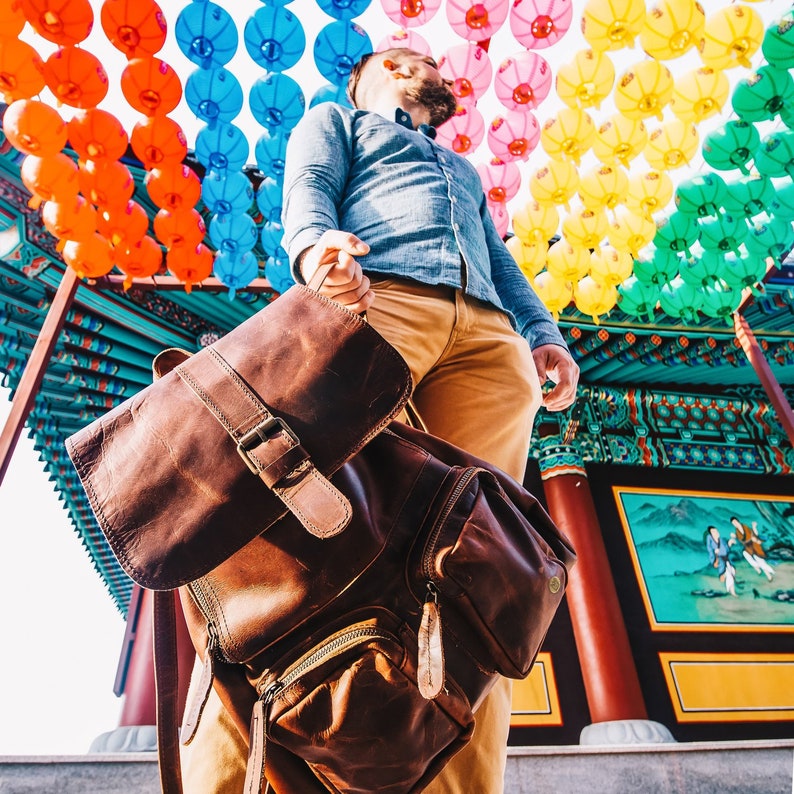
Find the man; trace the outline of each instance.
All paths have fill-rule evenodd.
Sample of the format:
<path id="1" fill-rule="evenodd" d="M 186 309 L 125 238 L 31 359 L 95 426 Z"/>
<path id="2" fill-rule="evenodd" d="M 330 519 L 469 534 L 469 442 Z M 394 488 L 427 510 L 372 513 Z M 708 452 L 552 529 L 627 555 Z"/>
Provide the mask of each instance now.
<path id="1" fill-rule="evenodd" d="M 734 540 L 725 541 L 721 536 L 717 527 L 709 525 L 705 536 L 708 555 L 710 564 L 717 570 L 720 581 L 724 581 L 727 593 L 738 598 L 735 588 L 735 569 L 730 559 L 730 547 Z"/>
<path id="2" fill-rule="evenodd" d="M 542 402 L 548 410 L 563 410 L 575 400 L 578 371 L 551 316 L 531 288 L 494 228 L 476 171 L 470 163 L 432 141 L 435 126 L 450 118 L 456 107 L 455 97 L 432 59 L 404 48 L 365 57 L 351 72 L 349 94 L 355 110 L 324 102 L 309 111 L 290 137 L 284 188 L 284 240 L 297 280 L 307 281 L 320 264 L 336 262 L 319 291 L 356 312 L 366 312 L 370 324 L 398 349 L 409 365 L 414 383 L 413 402 L 429 431 L 504 469 L 519 481 L 523 478 L 534 415 Z M 459 794 L 498 794 L 502 791 L 511 695 L 510 680 L 502 679 L 477 711 L 474 738 L 425 790 Z M 187 792 L 241 791 L 244 774 L 244 744 L 214 697 L 185 764 Z M 540 384 L 548 379 L 556 385 L 543 397 Z M 218 782 L 211 786 L 206 778 L 214 774 Z"/>
<path id="3" fill-rule="evenodd" d="M 736 531 L 730 536 L 741 544 L 743 557 L 759 575 L 765 575 L 769 582 L 774 578 L 774 570 L 765 559 L 766 555 L 757 531 L 757 521 L 752 521 L 752 527 L 747 526 L 736 517 L 731 517 L 730 521 Z"/>

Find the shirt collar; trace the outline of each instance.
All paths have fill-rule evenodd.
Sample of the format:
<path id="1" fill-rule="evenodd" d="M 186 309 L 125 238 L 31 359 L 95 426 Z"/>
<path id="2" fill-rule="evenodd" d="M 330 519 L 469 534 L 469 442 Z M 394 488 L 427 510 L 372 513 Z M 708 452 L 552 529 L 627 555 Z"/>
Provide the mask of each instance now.
<path id="1" fill-rule="evenodd" d="M 395 122 L 408 129 L 414 131 L 413 121 L 409 113 L 398 106 L 395 110 Z M 415 130 L 432 139 L 436 139 L 436 129 L 432 125 L 426 124 L 420 124 Z"/>

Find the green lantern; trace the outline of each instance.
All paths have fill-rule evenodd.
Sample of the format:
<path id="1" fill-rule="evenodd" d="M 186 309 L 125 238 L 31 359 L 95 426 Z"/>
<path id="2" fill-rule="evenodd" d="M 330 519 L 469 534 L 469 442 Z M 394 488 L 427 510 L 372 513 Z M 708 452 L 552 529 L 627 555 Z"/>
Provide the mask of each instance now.
<path id="1" fill-rule="evenodd" d="M 736 216 L 726 212 L 722 212 L 715 218 L 706 218 L 699 221 L 701 234 L 700 242 L 704 249 L 716 250 L 721 252 L 732 251 L 737 252 L 739 247 L 744 240 L 749 230 L 746 218 L 742 215 Z"/>
<path id="2" fill-rule="evenodd" d="M 745 244 L 747 251 L 761 257 L 772 257 L 776 263 L 788 254 L 794 244 L 794 226 L 791 221 L 772 215 L 765 221 L 758 220 L 750 228 Z"/>
<path id="3" fill-rule="evenodd" d="M 778 188 L 774 197 L 770 203 L 768 210 L 776 216 L 784 219 L 790 221 L 794 220 L 794 182 L 790 182 Z"/>
<path id="4" fill-rule="evenodd" d="M 682 181 L 676 187 L 674 197 L 677 210 L 686 215 L 696 217 L 704 217 L 718 214 L 723 203 L 727 191 L 725 181 L 718 174 L 707 172 Z"/>
<path id="5" fill-rule="evenodd" d="M 741 290 L 748 287 L 754 288 L 765 276 L 767 269 L 767 264 L 765 259 L 754 254 L 748 252 L 737 255 L 732 253 L 723 257 L 721 276 L 722 280 L 732 288 Z M 706 254 L 715 255 L 713 251 Z M 754 289 L 757 293 L 759 290 Z"/>
<path id="6" fill-rule="evenodd" d="M 723 261 L 722 256 L 699 256 L 690 257 L 683 260 L 680 269 L 680 277 L 688 284 L 695 287 L 700 287 L 712 285 L 720 278 L 722 269 Z"/>
<path id="7" fill-rule="evenodd" d="M 699 239 L 700 229 L 696 218 L 677 211 L 659 221 L 653 242 L 657 248 L 666 248 L 673 251 L 680 251 L 689 254 L 689 248 Z"/>
<path id="8" fill-rule="evenodd" d="M 794 130 L 787 129 L 773 132 L 766 136 L 762 141 L 755 154 L 754 165 L 758 172 L 769 177 L 794 177 Z"/>
<path id="9" fill-rule="evenodd" d="M 701 288 L 702 300 L 700 310 L 707 316 L 729 320 L 730 316 L 737 310 L 741 302 L 741 291 L 733 289 L 724 282 L 718 281 L 714 284 Z"/>
<path id="10" fill-rule="evenodd" d="M 760 136 L 756 128 L 751 122 L 740 120 L 730 120 L 706 135 L 702 144 L 702 153 L 706 163 L 717 170 L 726 171 L 738 168 L 744 175 L 749 173 L 746 164 L 754 155 L 756 149 L 760 143 Z"/>
<path id="11" fill-rule="evenodd" d="M 787 105 L 780 111 L 780 117 L 784 124 L 790 129 L 794 129 L 794 105 L 791 106 Z"/>
<path id="12" fill-rule="evenodd" d="M 764 64 L 737 83 L 731 98 L 733 109 L 742 120 L 754 122 L 772 119 L 780 113 L 782 109 L 794 103 L 794 81 L 788 71 Z"/>
<path id="13" fill-rule="evenodd" d="M 659 299 L 661 308 L 668 316 L 690 322 L 694 322 L 697 318 L 697 312 L 703 301 L 703 293 L 697 288 L 688 284 L 679 276 L 661 288 Z"/>
<path id="14" fill-rule="evenodd" d="M 651 259 L 644 260 L 634 259 L 634 276 L 640 281 L 646 284 L 660 286 L 669 282 L 677 276 L 682 259 L 678 253 L 668 248 L 654 248 Z"/>
<path id="15" fill-rule="evenodd" d="M 629 315 L 652 322 L 654 311 L 660 295 L 660 287 L 655 284 L 644 283 L 635 276 L 631 276 L 618 286 L 618 307 L 624 312 Z"/>
<path id="16" fill-rule="evenodd" d="M 782 69 L 791 68 L 794 63 L 794 10 L 790 10 L 779 19 L 772 23 L 766 30 L 761 45 L 762 53 L 768 63 L 777 68 Z"/>
<path id="17" fill-rule="evenodd" d="M 758 174 L 752 174 L 747 176 L 743 176 L 727 183 L 728 190 L 724 202 L 724 206 L 727 212 L 736 215 L 743 215 L 750 218 L 766 210 L 775 196 L 775 187 L 768 177 Z"/>

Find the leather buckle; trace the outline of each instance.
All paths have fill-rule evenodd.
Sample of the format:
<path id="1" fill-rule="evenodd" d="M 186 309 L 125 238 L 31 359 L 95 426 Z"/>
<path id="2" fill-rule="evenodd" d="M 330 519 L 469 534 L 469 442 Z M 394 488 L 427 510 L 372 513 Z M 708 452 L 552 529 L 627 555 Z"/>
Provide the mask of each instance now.
<path id="1" fill-rule="evenodd" d="M 247 453 L 262 444 L 269 442 L 276 434 L 283 433 L 293 441 L 297 447 L 300 443 L 299 439 L 287 424 L 280 417 L 270 416 L 241 436 L 237 443 L 237 451 L 251 472 L 258 476 L 262 468 Z"/>

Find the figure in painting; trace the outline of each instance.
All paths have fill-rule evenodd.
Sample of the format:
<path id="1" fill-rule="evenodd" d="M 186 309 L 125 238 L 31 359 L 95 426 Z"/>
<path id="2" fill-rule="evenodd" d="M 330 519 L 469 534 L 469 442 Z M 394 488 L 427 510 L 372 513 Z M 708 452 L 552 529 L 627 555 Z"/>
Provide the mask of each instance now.
<path id="1" fill-rule="evenodd" d="M 753 521 L 750 528 L 736 517 L 730 519 L 735 531 L 731 535 L 731 539 L 741 544 L 743 549 L 743 556 L 755 571 L 760 575 L 765 575 L 770 582 L 774 576 L 774 570 L 765 559 L 766 555 L 757 531 L 757 522 Z"/>
<path id="2" fill-rule="evenodd" d="M 717 569 L 720 581 L 724 582 L 728 594 L 737 597 L 735 586 L 735 569 L 729 558 L 729 546 L 734 542 L 732 537 L 727 543 L 721 536 L 717 527 L 709 526 L 704 536 L 710 564 Z"/>

